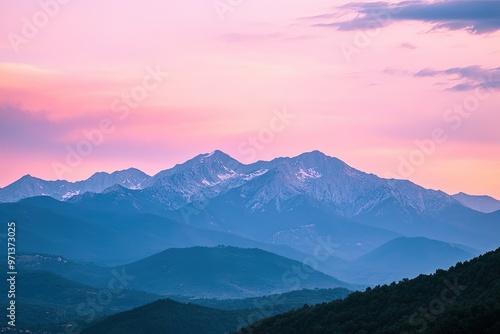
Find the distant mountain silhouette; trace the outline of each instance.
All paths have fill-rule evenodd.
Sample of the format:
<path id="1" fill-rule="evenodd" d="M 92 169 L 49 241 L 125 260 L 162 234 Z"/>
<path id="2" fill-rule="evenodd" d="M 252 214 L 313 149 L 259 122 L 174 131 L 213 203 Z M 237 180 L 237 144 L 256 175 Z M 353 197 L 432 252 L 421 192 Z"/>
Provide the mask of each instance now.
<path id="1" fill-rule="evenodd" d="M 500 210 L 500 201 L 492 197 L 488 196 L 481 196 L 469 195 L 461 192 L 452 196 L 463 205 L 477 211 L 488 213 L 494 212 Z"/>
<path id="2" fill-rule="evenodd" d="M 469 260 L 480 253 L 460 245 L 445 243 L 440 241 L 432 240 L 420 237 L 414 238 L 402 237 L 390 241 L 367 254 L 353 261 L 350 268 L 346 268 L 347 277 L 343 276 L 344 280 L 348 277 L 349 281 L 362 282 L 374 284 L 386 283 L 388 284 L 394 281 L 398 281 L 404 278 L 413 278 L 421 274 L 428 274 L 432 273 L 437 269 L 446 269 L 458 262 Z"/>

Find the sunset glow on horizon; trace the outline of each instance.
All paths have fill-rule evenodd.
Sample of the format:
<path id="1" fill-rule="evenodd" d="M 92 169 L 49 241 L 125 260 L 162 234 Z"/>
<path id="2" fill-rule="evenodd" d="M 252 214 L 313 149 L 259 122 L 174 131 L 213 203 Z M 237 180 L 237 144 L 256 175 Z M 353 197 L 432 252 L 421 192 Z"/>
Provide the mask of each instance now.
<path id="1" fill-rule="evenodd" d="M 451 194 L 461 192 L 490 195 L 500 200 L 500 32 L 500 1 L 483 1 L 472 7 L 473 1 L 372 2 L 275 0 L 207 1 L 111 1 L 46 0 L 17 2 L 9 0 L 1 3 L 0 48 L 0 187 L 4 187 L 26 174 L 49 180 L 61 178 L 71 181 L 85 179 L 98 171 L 110 172 L 136 167 L 151 175 L 185 161 L 198 154 L 220 149 L 243 163 L 295 155 L 314 150 L 339 158 L 354 168 L 381 176 L 408 179 L 427 188 L 439 189 Z M 67 160 L 76 151 L 80 159 Z"/>

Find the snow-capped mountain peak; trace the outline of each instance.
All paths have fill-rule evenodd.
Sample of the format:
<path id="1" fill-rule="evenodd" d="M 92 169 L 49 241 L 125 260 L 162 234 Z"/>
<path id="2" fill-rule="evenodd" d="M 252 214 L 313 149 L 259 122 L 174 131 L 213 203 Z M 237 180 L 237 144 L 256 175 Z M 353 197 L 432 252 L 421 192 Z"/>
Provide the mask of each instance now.
<path id="1" fill-rule="evenodd" d="M 96 173 L 86 180 L 73 183 L 66 181 L 45 181 L 27 175 L 11 185 L 0 190 L 0 202 L 16 201 L 22 198 L 46 194 L 60 200 L 67 200 L 76 195 L 75 201 L 86 192 L 101 193 L 105 191 L 109 194 L 116 190 L 113 185 L 135 190 L 131 195 L 160 203 L 167 209 L 175 210 L 195 201 L 223 196 L 237 198 L 247 210 L 260 211 L 270 206 L 276 210 L 288 210 L 293 203 L 302 198 L 316 205 L 326 206 L 343 217 L 358 217 L 369 213 L 383 215 L 384 205 L 393 206 L 403 220 L 410 220 L 419 215 L 441 211 L 450 206 L 459 204 L 456 200 L 442 192 L 425 189 L 409 181 L 380 178 L 372 174 L 368 174 L 351 167 L 340 160 L 317 151 L 307 152 L 291 158 L 278 158 L 271 161 L 259 161 L 252 164 L 244 165 L 223 152 L 216 150 L 210 153 L 201 154 L 183 163 L 163 171 L 151 177 L 134 168 L 109 174 L 104 172 Z"/>

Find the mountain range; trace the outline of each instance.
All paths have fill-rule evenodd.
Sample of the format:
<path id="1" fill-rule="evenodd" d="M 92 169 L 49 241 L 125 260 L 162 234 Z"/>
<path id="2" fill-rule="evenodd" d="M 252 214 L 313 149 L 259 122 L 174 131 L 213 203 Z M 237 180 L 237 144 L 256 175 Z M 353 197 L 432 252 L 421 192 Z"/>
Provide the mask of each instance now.
<path id="1" fill-rule="evenodd" d="M 424 274 L 442 275 L 443 270 L 497 247 L 500 234 L 500 213 L 493 198 L 459 194 L 451 196 L 441 191 L 426 189 L 407 180 L 385 179 L 352 168 L 340 160 L 315 151 L 292 157 L 242 164 L 219 150 L 194 158 L 151 176 L 133 168 L 112 173 L 96 173 L 87 180 L 77 182 L 41 180 L 28 175 L 0 190 L 0 220 L 16 222 L 16 264 L 19 271 L 19 309 L 30 313 L 18 323 L 33 333 L 47 333 L 86 328 L 87 333 L 164 332 L 227 332 L 269 316 L 296 309 L 285 322 L 295 324 L 306 332 L 324 332 L 334 318 L 329 305 L 316 306 L 318 316 L 301 305 L 318 303 L 348 296 L 348 306 L 332 306 L 341 314 L 377 313 L 358 304 L 362 303 L 383 309 L 386 298 L 391 301 L 389 308 L 405 309 L 399 304 L 400 286 L 417 291 L 411 301 L 422 301 L 427 292 L 418 289 L 426 282 Z M 98 296 L 115 291 L 109 287 L 118 281 L 124 284 L 118 295 L 95 316 L 82 312 L 81 306 Z M 394 324 L 383 314 L 359 331 L 375 332 L 378 325 L 390 328 L 406 328 L 398 318 Z M 285 296 L 290 299 L 287 303 L 274 307 L 273 312 L 264 314 L 251 306 Z M 281 327 L 273 319 L 264 320 L 263 333 L 272 333 Z M 349 292 L 387 283 L 398 292 L 386 294 L 386 287 L 370 289 L 364 294 Z M 351 324 L 340 319 L 339 326 L 344 332 L 351 332 Z M 485 271 L 479 267 L 478 279 L 486 290 L 490 288 L 481 273 Z M 321 327 L 309 328 L 310 314 Z M 0 234 L 0 247 L 6 247 L 6 234 Z M 404 285 L 414 277 L 417 287 Z M 102 321 L 102 317 L 125 310 Z M 323 324 L 324 311 L 330 320 Z"/>
<path id="2" fill-rule="evenodd" d="M 28 174 L 11 184 L 3 188 L 0 188 L 0 202 L 16 202 L 22 199 L 37 196 L 49 196 L 59 200 L 65 200 L 79 194 L 88 192 L 101 193 L 110 187 L 116 185 L 120 185 L 129 189 L 141 189 L 149 185 L 151 177 L 139 170 L 134 168 L 111 173 L 99 172 L 92 175 L 89 179 L 76 182 L 70 182 L 65 180 L 49 181 L 43 180 L 32 176 Z"/>
<path id="3" fill-rule="evenodd" d="M 0 190 L 0 198 L 13 203 L 0 203 L 0 219 L 18 221 L 20 251 L 55 254 L 83 261 L 93 261 L 109 265 L 130 263 L 170 248 L 225 245 L 247 248 L 259 248 L 298 261 L 308 260 L 320 271 L 352 283 L 375 283 L 415 276 L 418 272 L 401 264 L 402 271 L 389 270 L 394 261 L 405 262 L 405 257 L 390 256 L 389 253 L 419 254 L 410 259 L 420 262 L 414 266 L 428 272 L 441 268 L 497 247 L 500 233 L 500 211 L 489 213 L 473 210 L 445 192 L 426 189 L 406 180 L 385 179 L 352 168 L 340 160 L 315 151 L 290 158 L 281 158 L 244 165 L 219 150 L 208 154 L 202 154 L 151 177 L 133 168 L 112 174 L 98 173 L 87 180 L 74 183 L 63 181 L 45 181 L 27 176 Z M 363 274 L 362 257 L 399 238 L 401 248 L 384 247 L 384 255 L 378 253 L 388 271 L 377 278 Z M 448 249 L 433 259 L 425 249 L 434 245 L 429 239 Z M 42 194 L 46 197 L 30 197 Z"/>
<path id="4" fill-rule="evenodd" d="M 120 187 L 132 190 L 144 190 L 143 195 L 149 195 L 157 201 L 168 202 L 167 208 L 174 209 L 197 200 L 215 197 L 240 186 L 271 171 L 268 176 L 273 182 L 269 184 L 253 197 L 246 200 L 246 207 L 252 210 L 258 210 L 272 201 L 276 204 L 297 195 L 306 195 L 323 203 L 331 204 L 340 215 L 349 217 L 358 216 L 372 209 L 389 198 L 394 198 L 417 209 L 439 211 L 445 203 L 460 203 L 475 210 L 489 213 L 500 209 L 500 201 L 488 196 L 474 196 L 461 193 L 451 196 L 439 191 L 426 190 L 408 181 L 382 178 L 356 170 L 338 159 L 329 157 L 318 151 L 305 153 L 293 158 L 278 158 L 271 161 L 260 161 L 247 165 L 242 164 L 221 151 L 217 150 L 208 154 L 201 154 L 185 162 L 151 176 L 135 168 L 131 168 L 111 173 L 97 172 L 88 179 L 76 182 L 62 180 L 48 181 L 27 175 L 0 190 L 0 202 L 16 202 L 25 198 L 39 196 L 49 196 L 59 200 L 66 200 L 88 192 L 97 194 L 108 192 L 119 191 Z M 380 194 L 367 204 L 364 197 L 375 193 Z M 365 205 L 356 206 L 359 201 Z"/>

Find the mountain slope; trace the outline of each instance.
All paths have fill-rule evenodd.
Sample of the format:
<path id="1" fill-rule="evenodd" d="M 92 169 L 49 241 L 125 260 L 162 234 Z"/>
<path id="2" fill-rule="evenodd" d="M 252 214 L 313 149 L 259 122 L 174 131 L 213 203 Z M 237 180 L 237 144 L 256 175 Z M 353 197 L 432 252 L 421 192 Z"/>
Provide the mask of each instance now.
<path id="1" fill-rule="evenodd" d="M 170 249 L 130 264 L 113 267 L 104 267 L 89 263 L 77 263 L 58 256 L 34 254 L 18 254 L 18 268 L 24 272 L 51 272 L 79 283 L 96 287 L 107 288 L 110 281 L 122 277 L 126 282 L 126 289 L 134 289 L 164 296 L 186 296 L 178 300 L 186 301 L 185 297 L 196 298 L 240 298 L 261 296 L 276 293 L 281 293 L 299 289 L 331 288 L 342 287 L 353 290 L 360 287 L 343 282 L 317 271 L 301 263 L 258 249 L 246 249 L 220 246 L 211 248 L 205 247 L 197 247 L 182 249 Z"/>
<path id="2" fill-rule="evenodd" d="M 15 203 L 0 203 L 0 219 L 4 221 L 16 220 L 18 232 L 18 252 L 31 253 L 57 254 L 74 260 L 91 261 L 108 264 L 125 263 L 134 261 L 170 248 L 180 248 L 196 246 L 215 246 L 222 244 L 243 247 L 258 247 L 288 257 L 302 260 L 305 255 L 286 246 L 272 245 L 246 239 L 230 233 L 202 229 L 171 218 L 124 210 L 107 210 L 98 206 L 93 208 L 56 200 L 48 197 L 34 197 Z M 0 239 L 0 245 L 5 244 L 5 239 Z"/>
<path id="3" fill-rule="evenodd" d="M 245 325 L 249 319 L 254 320 L 262 317 L 285 312 L 292 309 L 299 309 L 305 304 L 311 305 L 345 298 L 351 291 L 338 288 L 334 289 L 302 290 L 283 294 L 238 300 L 194 300 L 195 304 L 205 307 L 200 308 L 193 304 L 186 305 L 176 303 L 170 300 L 162 300 L 143 307 L 109 317 L 88 327 L 81 333 L 118 333 L 122 334 L 133 333 L 217 333 L 221 334 L 236 330 L 240 326 Z M 186 323 L 197 323 L 197 327 L 180 328 Z M 217 322 L 204 318 L 203 313 L 218 320 Z M 173 317 L 178 318 L 172 322 Z M 179 316 L 183 321 L 178 321 Z M 155 313 L 159 316 L 151 316 Z M 220 310 L 227 310 L 221 313 Z"/>
<path id="4" fill-rule="evenodd" d="M 500 210 L 500 201 L 492 197 L 488 196 L 481 196 L 469 195 L 461 192 L 452 196 L 463 205 L 472 209 L 478 211 L 486 213 L 491 213 Z"/>
<path id="5" fill-rule="evenodd" d="M 371 285 L 380 284 L 386 284 L 406 278 L 413 278 L 421 274 L 429 274 L 438 269 L 446 269 L 458 262 L 468 260 L 479 254 L 480 252 L 465 246 L 457 244 L 453 244 L 421 237 L 396 237 L 364 255 L 348 261 L 326 261 L 320 265 L 322 271 L 339 279 L 352 283 Z"/>
<path id="6" fill-rule="evenodd" d="M 99 304 L 97 298 L 101 299 L 108 298 L 105 303 L 101 303 L 96 310 L 99 316 L 107 315 L 131 309 L 154 301 L 160 299 L 159 296 L 138 291 L 124 289 L 123 286 L 116 285 L 116 293 L 111 293 L 111 290 L 104 290 L 99 288 L 87 286 L 70 280 L 54 273 L 43 271 L 26 271 L 24 270 L 17 275 L 16 286 L 16 302 L 28 304 L 64 311 L 72 312 L 73 320 L 80 319 L 88 319 L 92 314 L 90 305 L 84 308 L 80 305 L 90 304 L 93 301 Z M 2 280 L 0 286 L 4 291 L 8 291 L 7 282 Z M 1 296 L 4 302 L 7 301 L 6 294 Z M 79 315 L 76 309 L 80 310 Z"/>
<path id="7" fill-rule="evenodd" d="M 233 233 L 251 239 L 274 244 L 290 246 L 306 254 L 313 254 L 314 250 L 323 242 L 329 239 L 334 249 L 328 260 L 332 260 L 337 257 L 352 258 L 359 256 L 396 237 L 400 236 L 400 234 L 363 224 L 357 223 L 336 214 L 329 208 L 305 196 L 296 196 L 288 200 L 279 202 L 280 211 L 276 209 L 274 203 L 269 203 L 260 210 L 254 211 L 245 209 L 245 195 L 237 188 L 210 201 L 203 211 L 204 215 L 194 215 L 190 217 L 191 224 L 203 228 L 212 228 Z"/>
<path id="8" fill-rule="evenodd" d="M 60 256 L 45 254 L 30 254 L 18 253 L 16 257 L 17 266 L 20 272 L 44 273 L 48 272 L 61 277 L 70 281 L 73 281 L 81 285 L 96 287 L 106 287 L 106 284 L 116 276 L 114 274 L 109 267 L 101 266 L 91 263 L 85 263 L 72 261 Z"/>
<path id="9" fill-rule="evenodd" d="M 422 332 L 431 333 L 495 333 L 500 332 L 500 248 L 465 263 L 459 263 L 447 271 L 439 270 L 433 275 L 422 275 L 412 280 L 405 280 L 397 284 L 378 286 L 365 292 L 359 292 L 349 295 L 346 299 L 291 312 L 266 319 L 242 330 L 238 333 L 272 334 L 327 333 L 386 333 L 390 334 Z"/>
<path id="10" fill-rule="evenodd" d="M 310 305 L 314 305 L 338 299 L 343 299 L 349 295 L 353 291 L 343 288 L 335 288 L 331 289 L 316 289 L 312 290 L 308 289 L 297 290 L 280 294 L 269 295 L 258 297 L 239 299 L 204 299 L 175 296 L 171 296 L 170 298 L 177 301 L 185 303 L 193 303 L 202 306 L 213 308 L 228 310 L 251 309 L 260 309 L 266 306 L 266 313 L 280 314 L 293 309 L 299 309 L 306 304 Z"/>
<path id="11" fill-rule="evenodd" d="M 164 333 L 187 334 L 199 333 L 210 334 L 222 334 L 237 329 L 239 324 L 239 320 L 247 317 L 251 311 L 232 311 L 212 309 L 192 304 L 183 304 L 168 299 L 158 301 L 138 308 L 109 317 L 102 321 L 88 327 L 81 332 L 83 334 L 115 334 Z"/>
<path id="12" fill-rule="evenodd" d="M 304 288 L 328 288 L 339 287 L 354 288 L 349 284 L 338 280 L 301 263 L 258 249 L 244 249 L 232 247 L 219 246 L 211 248 L 203 247 L 196 247 L 184 249 L 170 249 L 125 266 L 128 275 L 136 277 L 130 283 L 130 287 L 153 293 L 165 295 L 182 295 L 206 298 L 240 298 L 258 296 L 275 293 L 281 293 Z"/>

